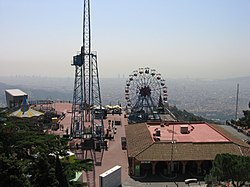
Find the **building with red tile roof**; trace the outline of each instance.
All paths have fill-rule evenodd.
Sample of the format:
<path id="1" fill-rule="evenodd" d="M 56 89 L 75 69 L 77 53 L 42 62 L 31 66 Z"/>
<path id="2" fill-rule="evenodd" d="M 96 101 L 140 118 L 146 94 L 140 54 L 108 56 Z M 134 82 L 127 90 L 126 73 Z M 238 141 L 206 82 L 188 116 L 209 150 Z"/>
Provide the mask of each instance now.
<path id="1" fill-rule="evenodd" d="M 154 124 L 145 124 L 145 123 L 126 126 L 127 149 L 129 164 L 129 171 L 132 176 L 140 176 L 147 172 L 148 172 L 154 175 L 158 173 L 167 175 L 172 173 L 183 174 L 189 174 L 204 175 L 212 168 L 212 162 L 217 154 L 226 153 L 241 155 L 248 152 L 250 146 L 219 127 L 219 125 L 213 125 L 205 123 L 187 123 L 174 122 L 162 124 L 158 123 Z"/>

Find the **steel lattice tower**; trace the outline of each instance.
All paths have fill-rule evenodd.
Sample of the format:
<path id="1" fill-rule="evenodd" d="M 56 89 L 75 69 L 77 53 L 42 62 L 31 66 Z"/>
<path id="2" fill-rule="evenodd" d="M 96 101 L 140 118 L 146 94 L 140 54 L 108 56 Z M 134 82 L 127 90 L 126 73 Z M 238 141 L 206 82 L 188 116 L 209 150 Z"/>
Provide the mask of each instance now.
<path id="1" fill-rule="evenodd" d="M 84 129 L 84 115 L 83 96 L 83 83 L 82 79 L 83 71 L 83 65 L 81 58 L 81 54 L 80 54 L 73 57 L 73 64 L 71 64 L 75 66 L 75 74 L 74 89 L 73 96 L 72 111 L 71 126 L 70 133 L 71 137 L 80 137 L 82 140 L 82 137 Z"/>
<path id="2" fill-rule="evenodd" d="M 85 122 L 90 121 L 90 113 L 91 93 L 91 34 L 90 15 L 90 0 L 84 0 L 84 4 L 83 23 L 83 45 L 81 48 L 82 59 L 84 63 L 83 68 L 83 72 L 84 94 L 84 100 L 85 118 Z"/>
<path id="3" fill-rule="evenodd" d="M 97 59 L 97 52 L 91 52 L 91 36 L 90 13 L 90 0 L 84 0 L 83 23 L 83 45 L 81 48 L 81 53 L 73 57 L 73 64 L 71 64 L 75 66 L 75 77 L 73 99 L 72 111 L 71 128 L 71 137 L 80 137 L 82 140 L 84 137 L 84 128 L 85 130 L 84 122 L 91 122 L 91 127 L 92 137 L 97 138 L 102 140 L 103 136 L 104 129 L 103 124 L 103 116 L 97 119 L 95 112 L 96 107 L 100 107 L 102 109 L 101 97 L 99 79 Z"/>

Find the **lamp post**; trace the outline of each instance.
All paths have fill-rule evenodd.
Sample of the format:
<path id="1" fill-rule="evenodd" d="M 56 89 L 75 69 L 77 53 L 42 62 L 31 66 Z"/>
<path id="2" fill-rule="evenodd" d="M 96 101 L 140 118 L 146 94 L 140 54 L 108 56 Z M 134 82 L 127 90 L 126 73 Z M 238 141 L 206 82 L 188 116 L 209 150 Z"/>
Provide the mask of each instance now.
<path id="1" fill-rule="evenodd" d="M 172 135 L 171 148 L 171 176 L 172 174 L 174 169 L 173 164 L 173 157 L 174 143 L 175 143 L 174 140 L 174 123 L 173 126 L 172 131 Z"/>

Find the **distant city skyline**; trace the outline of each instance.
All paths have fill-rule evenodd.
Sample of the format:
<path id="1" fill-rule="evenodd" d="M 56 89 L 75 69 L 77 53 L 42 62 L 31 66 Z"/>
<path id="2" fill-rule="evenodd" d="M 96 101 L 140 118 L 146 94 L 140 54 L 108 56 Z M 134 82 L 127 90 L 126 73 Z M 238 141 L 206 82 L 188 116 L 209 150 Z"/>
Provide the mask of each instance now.
<path id="1" fill-rule="evenodd" d="M 202 1 L 196 0 L 158 0 L 154 1 L 144 0 L 133 1 L 129 0 L 124 1 L 110 0 L 91 0 L 92 51 L 98 51 L 98 63 L 100 77 L 126 77 L 140 67 L 149 67 L 156 70 L 167 78 L 193 78 L 216 79 L 250 76 L 250 0 L 206 0 Z M 41 1 L 17 0 L 0 0 L 0 76 L 6 76 L 25 75 L 29 76 L 66 77 L 74 77 L 74 67 L 70 65 L 73 57 L 80 49 L 82 42 L 82 18 L 83 0 L 68 1 L 64 0 L 45 0 Z"/>

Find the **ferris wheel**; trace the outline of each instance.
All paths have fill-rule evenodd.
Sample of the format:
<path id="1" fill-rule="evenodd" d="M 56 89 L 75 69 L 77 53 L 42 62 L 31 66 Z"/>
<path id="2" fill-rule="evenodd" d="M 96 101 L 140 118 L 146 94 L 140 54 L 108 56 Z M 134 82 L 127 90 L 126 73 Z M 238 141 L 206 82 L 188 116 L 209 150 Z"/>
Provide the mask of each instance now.
<path id="1" fill-rule="evenodd" d="M 126 82 L 125 93 L 125 98 L 127 102 L 127 106 L 126 107 L 128 111 L 130 118 L 129 120 L 134 122 L 145 121 L 148 119 L 159 119 L 159 109 L 164 109 L 164 103 L 167 103 L 167 87 L 164 80 L 161 76 L 161 74 L 157 73 L 155 69 L 145 68 L 139 68 L 139 70 L 136 70 L 131 74 Z"/>

